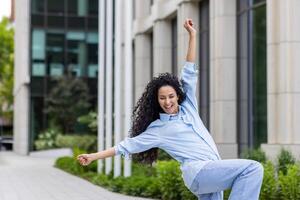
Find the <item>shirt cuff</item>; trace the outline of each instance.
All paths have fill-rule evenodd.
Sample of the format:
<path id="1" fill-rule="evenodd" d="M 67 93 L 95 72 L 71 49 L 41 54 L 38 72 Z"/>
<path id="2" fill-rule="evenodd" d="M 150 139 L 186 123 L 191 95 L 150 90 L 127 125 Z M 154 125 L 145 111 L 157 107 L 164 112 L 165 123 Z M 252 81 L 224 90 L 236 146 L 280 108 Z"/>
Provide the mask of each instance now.
<path id="1" fill-rule="evenodd" d="M 184 66 L 184 70 L 189 73 L 198 73 L 198 70 L 195 63 L 191 62 L 186 62 Z"/>
<path id="2" fill-rule="evenodd" d="M 123 149 L 119 149 L 123 147 L 119 145 L 115 146 L 114 147 L 116 157 L 118 155 L 120 155 L 126 159 L 131 159 L 132 155 L 124 149 L 122 150 Z"/>

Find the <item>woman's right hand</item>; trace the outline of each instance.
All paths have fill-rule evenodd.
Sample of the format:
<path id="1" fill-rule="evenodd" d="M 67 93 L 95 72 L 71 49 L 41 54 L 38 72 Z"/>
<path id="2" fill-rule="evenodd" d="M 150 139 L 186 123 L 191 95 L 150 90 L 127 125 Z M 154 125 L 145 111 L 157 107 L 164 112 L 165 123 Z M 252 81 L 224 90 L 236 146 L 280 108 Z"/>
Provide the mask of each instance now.
<path id="1" fill-rule="evenodd" d="M 80 154 L 82 155 L 78 155 L 77 158 L 78 161 L 81 165 L 86 166 L 88 165 L 94 160 L 92 155 L 90 154 Z"/>

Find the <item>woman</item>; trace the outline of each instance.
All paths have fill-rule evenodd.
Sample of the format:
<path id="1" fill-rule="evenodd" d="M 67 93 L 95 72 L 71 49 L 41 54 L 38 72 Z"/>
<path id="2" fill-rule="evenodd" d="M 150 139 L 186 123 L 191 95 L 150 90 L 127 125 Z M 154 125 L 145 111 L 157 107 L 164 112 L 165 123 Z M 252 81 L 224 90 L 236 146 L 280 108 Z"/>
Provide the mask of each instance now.
<path id="1" fill-rule="evenodd" d="M 189 190 L 203 200 L 209 199 L 216 200 L 223 199 L 223 195 L 222 191 L 231 188 L 230 200 L 258 200 L 260 189 L 262 183 L 263 171 L 261 164 L 255 161 L 239 159 L 225 160 L 221 160 L 216 146 L 213 139 L 203 124 L 198 114 L 197 100 L 195 95 L 198 75 L 195 64 L 196 34 L 192 20 L 187 19 L 184 24 L 184 28 L 189 32 L 189 42 L 185 65 L 181 73 L 182 83 L 182 89 L 177 77 L 167 73 L 161 75 L 151 81 L 147 86 L 143 94 L 133 112 L 133 123 L 131 131 L 131 137 L 126 139 L 115 146 L 109 149 L 96 153 L 78 155 L 78 161 L 83 165 L 87 165 L 96 160 L 121 154 L 127 157 L 131 154 L 138 153 L 139 161 L 151 163 L 157 159 L 157 148 L 163 149 L 181 164 L 181 169 L 184 181 Z"/>

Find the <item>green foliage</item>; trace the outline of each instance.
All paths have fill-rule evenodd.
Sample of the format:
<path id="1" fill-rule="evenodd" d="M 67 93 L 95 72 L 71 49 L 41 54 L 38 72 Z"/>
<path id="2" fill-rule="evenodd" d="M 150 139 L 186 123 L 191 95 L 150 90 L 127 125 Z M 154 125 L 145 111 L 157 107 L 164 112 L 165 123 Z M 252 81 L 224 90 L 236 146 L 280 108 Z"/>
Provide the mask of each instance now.
<path id="1" fill-rule="evenodd" d="M 56 138 L 55 142 L 56 146 L 61 147 L 65 147 L 72 148 L 72 149 L 76 147 L 84 150 L 90 152 L 96 151 L 97 145 L 97 137 L 93 135 L 58 135 Z"/>
<path id="2" fill-rule="evenodd" d="M 155 167 L 157 171 L 158 182 L 159 182 L 161 192 L 162 196 L 162 199 L 170 200 L 177 199 L 194 199 L 194 195 L 190 192 L 188 190 L 184 185 L 181 175 L 181 174 L 178 162 L 177 162 L 173 160 L 171 161 L 159 161 Z"/>
<path id="3" fill-rule="evenodd" d="M 241 157 L 245 159 L 249 159 L 257 161 L 263 163 L 265 163 L 267 159 L 266 156 L 265 152 L 260 149 L 249 149 L 245 151 L 244 151 L 241 156 Z"/>
<path id="4" fill-rule="evenodd" d="M 160 197 L 160 191 L 159 184 L 155 184 L 157 178 L 153 177 L 141 176 L 131 176 L 131 177 L 125 179 L 125 185 L 123 182 L 122 192 L 126 194 L 135 196 L 152 197 Z"/>
<path id="5" fill-rule="evenodd" d="M 91 182 L 97 185 L 104 187 L 108 187 L 110 184 L 111 178 L 108 176 L 104 174 L 98 174 L 94 176 L 91 180 Z"/>
<path id="6" fill-rule="evenodd" d="M 12 26 L 7 18 L 3 18 L 0 24 L 0 116 L 5 118 L 10 121 L 12 121 L 13 115 L 13 89 L 14 77 L 13 73 L 14 69 L 14 31 Z"/>
<path id="7" fill-rule="evenodd" d="M 73 153 L 75 154 L 74 158 L 64 158 L 61 160 L 57 160 L 56 165 L 64 170 L 82 177 L 89 180 L 95 184 L 105 187 L 112 191 L 135 196 L 147 197 L 166 200 L 174 200 L 178 199 L 191 200 L 195 200 L 197 199 L 185 186 L 182 179 L 179 165 L 175 160 L 165 161 L 159 161 L 152 167 L 148 165 L 143 165 L 135 163 L 132 166 L 133 172 L 131 177 L 123 177 L 113 178 L 112 173 L 108 175 L 100 174 L 96 174 L 96 165 L 91 169 L 79 165 L 75 159 L 78 154 L 84 153 L 86 152 L 78 149 Z M 263 164 L 264 168 L 264 178 L 260 196 L 260 200 L 293 200 L 300 199 L 300 165 L 288 165 L 286 175 L 281 170 L 278 176 L 275 166 L 269 161 Z M 224 193 L 224 199 L 228 199 L 230 194 L 230 190 L 226 190 Z"/>
<path id="8" fill-rule="evenodd" d="M 300 169 L 299 165 L 288 165 L 286 168 L 286 174 L 283 173 L 283 171 L 279 171 L 279 175 L 278 180 L 279 180 L 280 196 L 282 200 L 293 200 L 300 199 Z"/>
<path id="9" fill-rule="evenodd" d="M 43 132 L 38 135 L 38 138 L 34 143 L 37 150 L 43 150 L 57 148 L 57 146 L 55 142 L 57 137 L 60 133 L 57 129 L 49 129 Z"/>
<path id="10" fill-rule="evenodd" d="M 230 195 L 231 189 L 227 189 L 229 190 L 225 190 L 223 194 L 224 196 L 224 200 L 228 200 Z"/>
<path id="11" fill-rule="evenodd" d="M 164 151 L 160 149 L 158 151 L 158 160 L 162 160 L 160 161 L 165 160 L 169 160 L 173 159 L 171 156 Z"/>
<path id="12" fill-rule="evenodd" d="M 162 198 L 165 199 L 180 199 L 180 195 L 179 188 L 181 187 L 180 180 L 181 182 L 179 167 L 177 162 L 175 161 L 166 162 L 168 161 L 161 161 L 157 163 L 156 167 L 158 175 L 158 179 L 160 186 L 161 184 Z"/>
<path id="13" fill-rule="evenodd" d="M 144 176 L 142 175 L 150 177 L 151 176 L 156 176 L 156 172 L 155 168 L 149 165 L 137 163 L 135 162 L 133 162 L 132 165 L 132 175 L 135 176 Z"/>
<path id="14" fill-rule="evenodd" d="M 81 116 L 76 120 L 80 123 L 87 125 L 93 133 L 96 133 L 97 131 L 98 124 L 97 117 L 97 113 L 93 111 L 91 111 L 86 115 Z"/>
<path id="15" fill-rule="evenodd" d="M 77 175 L 82 175 L 88 172 L 96 172 L 97 170 L 97 162 L 92 162 L 90 165 L 86 166 L 81 166 L 77 161 L 77 160 L 71 157 L 60 157 L 62 158 L 58 158 L 55 163 L 55 167 L 62 169 L 70 173 Z"/>
<path id="16" fill-rule="evenodd" d="M 282 172 L 284 173 L 282 174 L 286 174 L 287 172 L 287 167 L 288 165 L 292 165 L 295 164 L 295 159 L 290 151 L 283 149 L 282 148 L 277 158 L 278 164 L 278 170 Z"/>
<path id="17" fill-rule="evenodd" d="M 50 115 L 51 120 L 54 120 L 56 124 L 60 126 L 64 133 L 73 132 L 75 126 L 77 122 L 78 117 L 87 113 L 90 106 L 89 101 L 90 99 L 88 91 L 88 87 L 86 83 L 81 79 L 74 77 L 68 76 L 59 77 L 54 79 L 55 83 L 55 87 L 52 88 L 46 99 L 47 107 L 44 111 Z"/>
<path id="18" fill-rule="evenodd" d="M 278 198 L 278 182 L 276 178 L 277 176 L 276 170 L 272 162 L 270 161 L 266 162 L 268 163 L 263 164 L 264 170 L 264 174 L 262 186 L 260 194 L 260 199 L 277 200 Z"/>

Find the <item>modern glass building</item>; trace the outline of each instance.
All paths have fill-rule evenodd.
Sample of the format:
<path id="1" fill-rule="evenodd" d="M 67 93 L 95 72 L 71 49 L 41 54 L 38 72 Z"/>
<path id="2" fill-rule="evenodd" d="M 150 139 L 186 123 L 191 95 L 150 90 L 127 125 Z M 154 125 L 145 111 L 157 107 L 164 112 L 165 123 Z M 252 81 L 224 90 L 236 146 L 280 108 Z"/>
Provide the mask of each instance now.
<path id="1" fill-rule="evenodd" d="M 98 0 L 32 0 L 26 1 L 28 8 L 28 39 L 28 67 L 28 73 L 30 77 L 29 90 L 29 135 L 29 150 L 33 150 L 33 141 L 40 132 L 49 126 L 49 119 L 45 111 L 46 103 L 45 98 L 50 91 L 55 85 L 52 78 L 69 74 L 80 78 L 88 84 L 91 97 L 91 102 L 94 108 L 96 108 L 97 100 L 98 53 Z"/>

